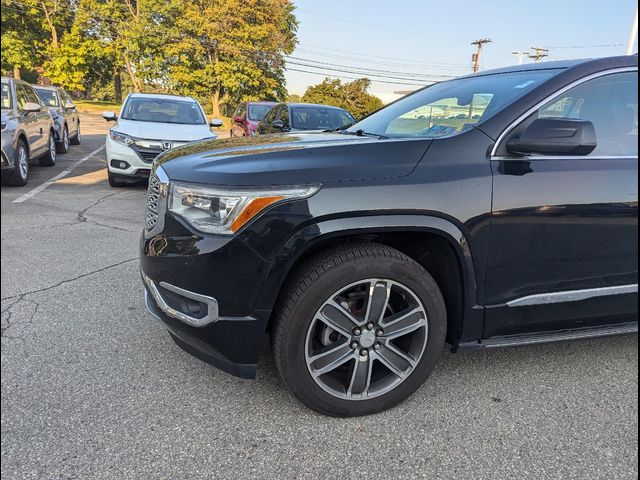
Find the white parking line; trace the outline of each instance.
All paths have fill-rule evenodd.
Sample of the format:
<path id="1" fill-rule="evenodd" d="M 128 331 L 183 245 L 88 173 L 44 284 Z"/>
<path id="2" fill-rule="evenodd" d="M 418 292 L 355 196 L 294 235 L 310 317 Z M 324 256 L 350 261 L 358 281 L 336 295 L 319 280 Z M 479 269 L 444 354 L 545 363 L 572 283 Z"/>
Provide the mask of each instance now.
<path id="1" fill-rule="evenodd" d="M 93 157 L 105 148 L 104 145 L 99 148 L 95 150 L 79 160 L 70 165 L 69 167 L 61 172 L 57 175 L 42 184 L 16 199 L 11 203 L 22 203 L 31 198 L 45 189 L 52 184 L 71 173 L 71 171 L 77 167 Z"/>

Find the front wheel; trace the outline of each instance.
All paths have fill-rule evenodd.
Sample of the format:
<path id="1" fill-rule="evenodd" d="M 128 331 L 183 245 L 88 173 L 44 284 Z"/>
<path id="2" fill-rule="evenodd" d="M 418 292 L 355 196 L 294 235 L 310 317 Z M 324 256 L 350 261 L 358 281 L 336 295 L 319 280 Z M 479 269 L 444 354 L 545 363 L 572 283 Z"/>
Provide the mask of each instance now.
<path id="1" fill-rule="evenodd" d="M 442 294 L 432 277 L 417 263 L 397 250 L 379 244 L 354 244 L 330 250 L 308 261 L 288 285 L 277 315 L 273 338 L 276 365 L 283 379 L 299 400 L 320 413 L 337 416 L 355 416 L 376 413 L 392 407 L 409 397 L 429 376 L 442 352 L 446 333 L 446 309 Z"/>
<path id="2" fill-rule="evenodd" d="M 55 132 L 51 131 L 49 137 L 48 149 L 47 153 L 40 157 L 39 162 L 40 166 L 54 166 L 56 162 L 56 147 L 54 133 Z"/>
<path id="3" fill-rule="evenodd" d="M 65 125 L 63 128 L 63 130 L 60 141 L 57 143 L 56 147 L 57 153 L 63 154 L 68 153 L 70 146 L 70 141 L 68 127 Z"/>
<path id="4" fill-rule="evenodd" d="M 77 131 L 75 135 L 70 139 L 70 143 L 73 145 L 80 145 L 81 143 L 81 135 L 80 124 L 78 123 L 77 127 Z"/>
<path id="5" fill-rule="evenodd" d="M 2 182 L 11 186 L 23 186 L 27 184 L 30 170 L 28 149 L 24 141 L 21 138 L 18 142 L 14 155 L 14 170 L 2 175 Z"/>

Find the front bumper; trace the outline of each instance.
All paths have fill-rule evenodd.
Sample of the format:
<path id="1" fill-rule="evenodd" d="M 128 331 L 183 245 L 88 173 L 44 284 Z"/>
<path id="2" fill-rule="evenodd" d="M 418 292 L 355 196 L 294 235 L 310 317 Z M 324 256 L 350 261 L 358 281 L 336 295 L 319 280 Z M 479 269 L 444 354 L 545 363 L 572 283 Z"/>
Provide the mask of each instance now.
<path id="1" fill-rule="evenodd" d="M 123 177 L 144 178 L 149 176 L 151 169 L 151 162 L 144 162 L 137 153 L 131 148 L 113 141 L 108 134 L 106 140 L 106 153 L 108 166 L 108 170 L 119 177 Z M 127 168 L 116 168 L 114 165 L 115 162 L 126 162 Z"/>
<path id="2" fill-rule="evenodd" d="M 254 378 L 271 311 L 257 309 L 257 299 L 270 265 L 239 239 L 194 236 L 175 219 L 168 216 L 162 233 L 150 238 L 141 237 L 141 269 L 147 307 L 152 314 L 162 322 L 178 345 L 192 355 L 228 373 L 243 378 Z"/>
<path id="3" fill-rule="evenodd" d="M 2 170 L 12 170 L 14 167 L 14 151 L 13 138 L 9 132 L 2 132 L 1 149 L 1 166 Z"/>

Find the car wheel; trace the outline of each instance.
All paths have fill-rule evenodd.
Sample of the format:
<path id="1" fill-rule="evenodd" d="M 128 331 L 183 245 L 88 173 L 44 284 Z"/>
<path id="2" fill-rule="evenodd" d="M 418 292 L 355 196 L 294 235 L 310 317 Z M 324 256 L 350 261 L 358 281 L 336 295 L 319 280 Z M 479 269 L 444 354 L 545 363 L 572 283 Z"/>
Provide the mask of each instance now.
<path id="1" fill-rule="evenodd" d="M 78 122 L 77 129 L 77 133 L 71 138 L 70 143 L 73 145 L 80 145 L 81 143 L 81 134 L 80 125 Z"/>
<path id="2" fill-rule="evenodd" d="M 6 185 L 15 186 L 23 186 L 27 184 L 30 169 L 29 160 L 29 156 L 27 146 L 23 140 L 19 140 L 17 147 L 14 153 L 14 170 L 3 175 L 2 180 Z"/>
<path id="3" fill-rule="evenodd" d="M 126 183 L 121 181 L 117 180 L 117 176 L 111 173 L 111 171 L 107 170 L 108 174 L 108 182 L 111 187 L 116 188 L 121 188 L 126 186 Z"/>
<path id="4" fill-rule="evenodd" d="M 70 141 L 68 129 L 66 125 L 63 128 L 63 130 L 62 135 L 60 140 L 56 145 L 56 149 L 57 153 L 59 153 L 63 154 L 68 152 L 69 150 L 70 145 Z"/>
<path id="5" fill-rule="evenodd" d="M 47 153 L 39 159 L 40 166 L 54 166 L 56 162 L 56 145 L 55 141 L 54 132 L 51 130 L 49 138 L 49 145 Z"/>
<path id="6" fill-rule="evenodd" d="M 446 334 L 446 310 L 443 297 L 433 278 L 415 261 L 398 251 L 383 245 L 362 243 L 333 249 L 308 261 L 285 287 L 285 294 L 279 305 L 272 338 L 276 365 L 284 381 L 298 399 L 311 408 L 321 413 L 341 417 L 371 414 L 390 408 L 408 398 L 426 379 L 434 368 L 442 352 Z"/>

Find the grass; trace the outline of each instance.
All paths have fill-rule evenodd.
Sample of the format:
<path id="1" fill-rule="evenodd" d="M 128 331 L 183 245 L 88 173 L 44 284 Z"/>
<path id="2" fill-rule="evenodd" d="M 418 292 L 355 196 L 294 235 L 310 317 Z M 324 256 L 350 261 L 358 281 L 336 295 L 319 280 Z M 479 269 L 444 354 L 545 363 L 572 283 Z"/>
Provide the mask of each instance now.
<path id="1" fill-rule="evenodd" d="M 119 112 L 121 105 L 115 103 L 103 101 L 76 101 L 75 104 L 79 112 L 86 113 L 90 113 L 99 114 L 105 111 L 112 111 Z"/>

